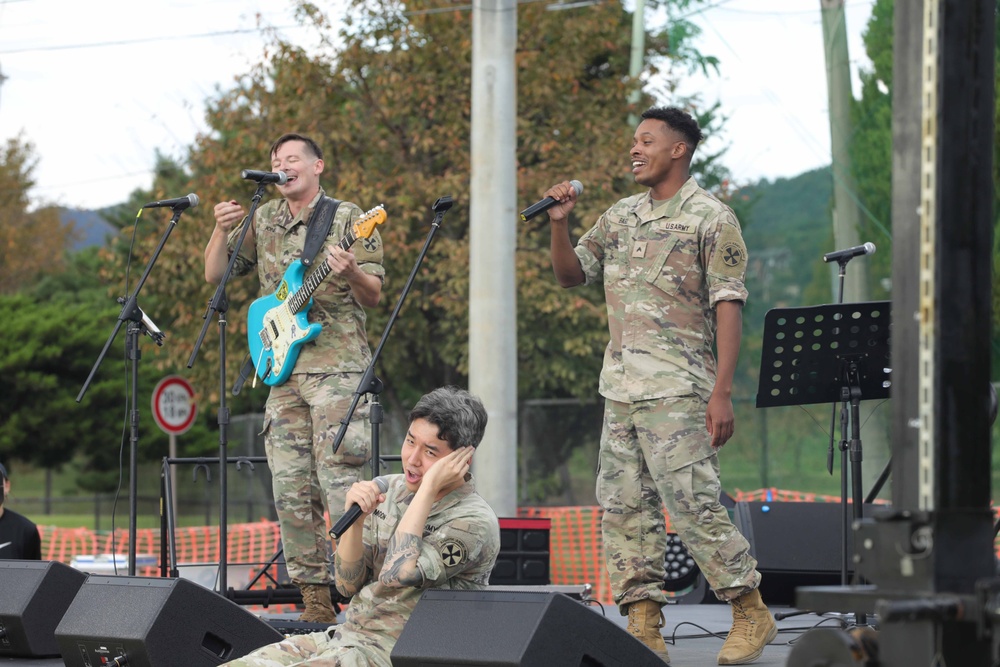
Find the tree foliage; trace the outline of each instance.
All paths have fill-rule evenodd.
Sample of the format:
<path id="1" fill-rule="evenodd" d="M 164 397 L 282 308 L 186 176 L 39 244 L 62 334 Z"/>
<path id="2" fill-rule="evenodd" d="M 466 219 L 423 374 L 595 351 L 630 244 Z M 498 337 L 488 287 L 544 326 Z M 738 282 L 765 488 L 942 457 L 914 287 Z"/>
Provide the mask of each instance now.
<path id="1" fill-rule="evenodd" d="M 891 199 L 892 195 L 892 99 L 891 94 L 893 67 L 893 3 L 882 0 L 873 4 L 871 17 L 863 35 L 866 52 L 872 63 L 871 70 L 862 68 L 859 74 L 861 82 L 861 98 L 852 104 L 853 133 L 850 144 L 853 174 L 857 188 L 856 195 L 862 221 L 859 234 L 862 239 L 874 241 L 880 252 L 866 258 L 869 265 L 869 292 L 873 298 L 882 299 L 888 298 L 887 280 L 891 277 L 892 267 Z"/>
<path id="2" fill-rule="evenodd" d="M 169 359 L 176 364 L 191 355 L 204 304 L 214 291 L 203 282 L 202 252 L 213 225 L 213 202 L 235 198 L 249 208 L 252 187 L 239 179 L 240 168 L 268 166 L 268 146 L 281 133 L 294 130 L 314 137 L 324 149 L 326 168 L 322 181 L 327 193 L 368 208 L 384 202 L 390 219 L 379 228 L 386 245 L 387 280 L 382 304 L 369 312 L 369 337 L 376 343 L 430 230 L 431 203 L 444 194 L 456 199 L 428 253 L 388 339 L 377 370 L 393 402 L 407 403 L 431 386 L 464 382 L 468 371 L 469 194 L 471 99 L 471 13 L 460 7 L 443 11 L 424 0 L 403 4 L 389 0 L 354 3 L 338 36 L 317 6 L 299 1 L 298 16 L 315 30 L 323 47 L 311 54 L 276 37 L 269 43 L 265 61 L 208 104 L 209 131 L 192 146 L 185 185 L 171 194 L 195 188 L 206 205 L 188 213 L 166 247 L 147 292 L 175 333 Z M 632 86 L 627 69 L 632 16 L 614 1 L 555 13 L 539 2 L 518 5 L 517 84 L 518 200 L 533 201 L 552 183 L 572 177 L 587 183 L 587 193 L 578 206 L 574 234 L 581 234 L 612 201 L 635 190 L 627 163 L 631 134 L 625 101 Z M 550 274 L 547 227 L 536 222 L 517 227 L 517 317 L 520 397 L 594 395 L 607 333 L 603 295 L 598 287 L 562 292 Z M 230 386 L 246 349 L 246 305 L 257 296 L 257 281 L 247 278 L 227 285 Z M 193 376 L 200 390 L 218 401 L 218 349 L 215 328 L 201 348 Z M 693 51 L 687 43 L 668 43 L 669 35 L 694 36 L 692 25 L 649 36 L 648 54 L 668 63 Z M 146 253 L 156 242 L 149 234 L 136 243 Z M 496 219 L 495 224 L 516 225 L 516 220 Z M 157 179 L 157 196 L 167 179 Z"/>
<path id="3" fill-rule="evenodd" d="M 64 250 L 73 238 L 72 226 L 62 226 L 56 207 L 44 207 L 31 211 L 29 193 L 34 184 L 32 174 L 37 163 L 33 145 L 22 138 L 9 139 L 0 150 L 0 294 L 12 294 L 42 274 L 58 271 L 62 267 Z"/>

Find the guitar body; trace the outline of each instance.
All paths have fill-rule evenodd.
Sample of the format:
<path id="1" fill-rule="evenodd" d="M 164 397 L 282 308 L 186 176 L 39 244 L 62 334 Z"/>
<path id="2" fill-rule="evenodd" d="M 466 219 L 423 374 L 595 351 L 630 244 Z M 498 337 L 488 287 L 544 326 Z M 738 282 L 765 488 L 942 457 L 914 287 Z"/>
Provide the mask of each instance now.
<path id="1" fill-rule="evenodd" d="M 277 290 L 272 294 L 256 299 L 248 308 L 248 341 L 250 353 L 258 375 L 265 384 L 272 386 L 283 384 L 291 374 L 302 345 L 318 337 L 322 327 L 317 323 L 309 323 L 307 315 L 312 303 L 312 298 L 297 312 L 292 312 L 287 304 L 288 297 L 298 292 L 302 286 L 306 267 L 300 260 L 296 260 L 287 269 Z"/>
<path id="2" fill-rule="evenodd" d="M 310 275 L 304 279 L 307 267 L 301 260 L 296 260 L 286 270 L 276 291 L 270 295 L 258 298 L 249 306 L 247 318 L 249 351 L 258 376 L 266 385 L 275 386 L 284 383 L 292 373 L 302 345 L 316 338 L 322 329 L 321 324 L 308 322 L 307 314 L 313 303 L 312 294 L 331 271 L 326 261 L 321 260 Z M 356 220 L 347 234 L 337 245 L 346 252 L 356 240 L 371 237 L 375 227 L 385 221 L 386 215 L 383 206 L 377 206 Z"/>

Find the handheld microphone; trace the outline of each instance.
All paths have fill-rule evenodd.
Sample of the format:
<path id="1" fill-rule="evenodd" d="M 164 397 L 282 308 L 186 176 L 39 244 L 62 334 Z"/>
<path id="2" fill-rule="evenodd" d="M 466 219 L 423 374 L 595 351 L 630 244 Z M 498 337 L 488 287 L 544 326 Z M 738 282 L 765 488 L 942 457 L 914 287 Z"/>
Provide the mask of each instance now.
<path id="1" fill-rule="evenodd" d="M 274 183 L 280 185 L 287 183 L 288 178 L 287 174 L 281 171 L 273 172 L 269 172 L 254 170 L 245 170 L 241 170 L 241 178 L 261 183 Z"/>
<path id="2" fill-rule="evenodd" d="M 357 503 L 353 503 L 350 507 L 331 529 L 329 534 L 335 539 L 339 539 L 342 534 L 353 525 L 362 514 L 362 509 Z M 378 487 L 381 493 L 386 493 L 388 486 L 388 481 L 386 477 L 382 476 L 378 476 L 372 480 Z"/>
<path id="3" fill-rule="evenodd" d="M 857 256 L 874 254 L 876 251 L 876 247 L 872 242 L 868 242 L 862 245 L 828 253 L 823 256 L 823 262 L 839 261 L 848 261 Z"/>
<path id="4" fill-rule="evenodd" d="M 200 200 L 196 194 L 191 193 L 184 197 L 172 199 L 157 201 L 146 204 L 142 206 L 143 209 L 150 208 L 168 207 L 177 210 L 183 210 L 188 208 L 197 206 Z"/>
<path id="5" fill-rule="evenodd" d="M 520 214 L 522 221 L 526 221 L 543 212 L 560 202 L 551 197 L 547 197 L 524 209 Z M 577 196 L 581 195 L 584 188 L 582 184 L 579 180 L 571 180 L 570 184 L 576 192 Z"/>

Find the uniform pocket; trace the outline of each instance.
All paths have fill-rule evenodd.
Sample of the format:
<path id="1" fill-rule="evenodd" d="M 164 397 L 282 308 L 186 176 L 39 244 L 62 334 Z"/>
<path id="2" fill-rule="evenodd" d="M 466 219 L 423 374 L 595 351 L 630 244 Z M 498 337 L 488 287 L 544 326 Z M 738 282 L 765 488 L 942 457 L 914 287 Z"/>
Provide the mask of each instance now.
<path id="1" fill-rule="evenodd" d="M 685 246 L 678 238 L 673 238 L 665 243 L 659 250 L 644 277 L 647 282 L 666 294 L 676 294 L 693 273 L 697 273 L 696 266 L 697 255 L 686 251 Z"/>

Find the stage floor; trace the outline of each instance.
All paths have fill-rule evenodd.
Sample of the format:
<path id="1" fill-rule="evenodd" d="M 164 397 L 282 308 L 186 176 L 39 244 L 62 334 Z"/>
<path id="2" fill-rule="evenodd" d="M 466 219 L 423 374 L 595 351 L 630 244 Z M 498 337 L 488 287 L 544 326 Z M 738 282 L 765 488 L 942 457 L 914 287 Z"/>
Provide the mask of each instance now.
<path id="1" fill-rule="evenodd" d="M 716 657 L 731 623 L 730 606 L 721 604 L 677 604 L 664 607 L 665 626 L 663 631 L 671 658 L 671 664 L 677 667 L 709 667 L 717 664 Z M 755 664 L 768 667 L 785 666 L 793 643 L 806 631 L 814 627 L 838 627 L 838 619 L 820 617 L 814 614 L 806 614 L 778 621 L 779 633 Z M 63 661 L 58 658 L 30 659 L 17 658 L 0 658 L 0 667 L 63 667 Z M 596 614 L 603 613 L 612 621 L 624 628 L 628 619 L 620 615 L 615 607 L 590 606 Z M 772 612 L 778 613 L 792 611 L 786 607 L 772 607 Z"/>

